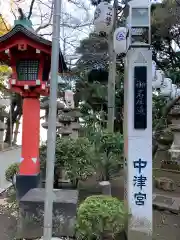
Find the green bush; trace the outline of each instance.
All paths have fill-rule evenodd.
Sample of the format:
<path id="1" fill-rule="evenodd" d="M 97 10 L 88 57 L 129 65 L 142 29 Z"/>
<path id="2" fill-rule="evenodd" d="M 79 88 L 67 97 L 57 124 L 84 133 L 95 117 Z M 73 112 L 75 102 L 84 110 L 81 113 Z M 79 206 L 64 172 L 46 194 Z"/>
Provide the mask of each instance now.
<path id="1" fill-rule="evenodd" d="M 102 239 L 107 233 L 111 239 L 115 239 L 118 234 L 124 230 L 128 215 L 125 207 L 123 202 L 115 198 L 108 196 L 101 195 L 97 196 L 93 196 L 89 197 L 80 205 L 78 210 L 77 217 L 76 231 L 77 239 L 82 240 Z"/>
<path id="2" fill-rule="evenodd" d="M 91 140 L 95 147 L 96 155 L 97 159 L 96 164 L 97 162 L 97 167 L 101 172 L 101 180 L 104 181 L 108 181 L 122 169 L 124 160 L 123 153 L 124 144 L 123 135 L 119 133 L 115 133 L 109 132 L 106 130 L 102 131 L 100 131 L 95 133 Z"/>
<path id="3" fill-rule="evenodd" d="M 87 138 L 82 137 L 77 139 L 67 138 L 63 138 L 57 137 L 56 143 L 55 162 L 55 174 L 57 171 L 57 174 L 62 167 L 66 172 L 68 177 L 74 185 L 77 185 L 78 181 L 81 180 L 86 180 L 88 176 L 90 176 L 94 173 L 95 169 L 95 159 L 94 155 L 95 151 L 93 146 Z M 41 171 L 45 171 L 46 160 L 46 147 L 44 144 L 40 149 L 40 151 Z M 54 179 L 55 181 L 58 179 Z M 54 177 L 58 177 L 58 174 L 57 176 Z"/>
<path id="4" fill-rule="evenodd" d="M 13 182 L 15 174 L 16 176 L 19 170 L 19 163 L 14 163 L 10 165 L 5 172 L 5 176 L 6 180 L 12 183 L 13 185 L 14 183 Z"/>

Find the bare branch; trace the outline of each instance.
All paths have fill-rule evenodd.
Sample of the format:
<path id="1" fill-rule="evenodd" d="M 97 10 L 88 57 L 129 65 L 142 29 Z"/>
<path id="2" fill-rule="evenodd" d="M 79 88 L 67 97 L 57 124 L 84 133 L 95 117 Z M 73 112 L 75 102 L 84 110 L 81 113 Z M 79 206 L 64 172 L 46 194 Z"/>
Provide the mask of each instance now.
<path id="1" fill-rule="evenodd" d="M 35 1 L 36 0 L 32 0 L 30 5 L 29 16 L 28 14 L 28 19 L 30 19 L 32 15 L 33 8 Z"/>
<path id="2" fill-rule="evenodd" d="M 49 20 L 47 23 L 41 25 L 36 29 L 36 33 L 37 33 L 41 30 L 46 28 L 52 25 L 51 23 L 53 14 L 53 1 L 51 5 L 51 10 Z"/>
<path id="3" fill-rule="evenodd" d="M 52 36 L 52 32 L 50 33 L 44 33 L 38 35 L 42 37 Z"/>

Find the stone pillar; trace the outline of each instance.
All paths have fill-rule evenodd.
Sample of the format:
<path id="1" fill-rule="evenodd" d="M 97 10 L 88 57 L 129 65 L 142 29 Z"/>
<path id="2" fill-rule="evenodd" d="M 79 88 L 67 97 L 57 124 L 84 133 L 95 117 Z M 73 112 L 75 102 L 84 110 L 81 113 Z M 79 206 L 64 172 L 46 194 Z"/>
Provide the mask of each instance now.
<path id="1" fill-rule="evenodd" d="M 78 120 L 81 115 L 79 109 L 75 109 L 74 107 L 74 103 L 73 94 L 71 91 L 67 91 L 66 93 L 65 91 L 64 101 L 66 102 L 58 102 L 57 105 L 57 120 L 56 125 L 57 129 L 57 133 L 61 135 L 61 137 L 70 137 L 74 139 L 78 139 L 78 131 L 80 127 L 80 125 L 78 122 Z M 61 183 L 61 187 L 67 187 L 70 182 L 64 169 L 62 167 L 59 173 L 58 172 L 59 178 L 59 182 Z M 46 101 L 41 104 L 41 109 L 47 110 L 46 111 L 45 121 L 42 125 L 43 128 L 48 129 L 48 113 L 49 105 L 48 101 Z"/>
<path id="2" fill-rule="evenodd" d="M 46 122 L 42 123 L 42 127 L 46 129 L 48 129 L 48 114 L 49 106 L 49 102 L 47 99 L 45 102 L 41 103 L 41 109 L 46 111 L 45 117 L 45 121 Z M 62 124 L 59 122 L 58 117 L 58 112 L 62 110 L 65 106 L 66 105 L 62 102 L 57 102 L 57 117 L 56 128 L 58 129 L 62 127 Z"/>
<path id="3" fill-rule="evenodd" d="M 159 134 L 159 138 L 157 135 L 158 149 L 156 153 L 155 158 L 153 162 L 153 167 L 156 168 L 161 168 L 164 163 L 165 162 L 169 162 L 171 159 L 170 152 L 169 154 L 169 149 L 172 144 L 173 140 L 173 134 L 169 131 L 171 130 L 167 129 L 165 130 Z"/>
<path id="4" fill-rule="evenodd" d="M 58 120 L 61 124 L 62 126 L 58 131 L 59 135 L 60 133 L 62 137 L 68 137 L 70 136 L 72 132 L 71 125 L 71 116 L 67 116 L 69 115 L 64 113 L 67 113 L 65 109 L 61 111 L 60 110 L 60 115 L 58 115 Z"/>
<path id="5" fill-rule="evenodd" d="M 69 136 L 74 139 L 76 139 L 78 138 L 78 134 L 80 127 L 80 125 L 78 121 L 80 114 L 79 110 L 75 109 L 71 109 L 65 108 L 62 112 L 59 117 L 59 121 L 62 125 L 63 126 L 59 131 L 60 134 L 65 137 L 65 136 Z"/>
<path id="6" fill-rule="evenodd" d="M 128 239 L 148 240 L 152 238 L 152 52 L 148 49 L 150 48 L 140 47 L 135 48 L 131 47 L 126 54 L 125 65 L 124 108 L 124 146 L 125 164 L 124 168 L 125 172 L 125 203 L 127 204 L 130 215 L 128 223 Z M 143 183 L 139 183 L 139 179 L 144 179 Z"/>
<path id="7" fill-rule="evenodd" d="M 174 138 L 173 144 L 171 145 L 171 149 L 169 150 L 171 155 L 171 159 L 172 161 L 176 161 L 179 165 L 180 163 L 180 103 L 178 102 L 172 109 L 169 115 L 171 119 L 172 123 L 169 127 L 170 127 L 171 131 L 173 132 Z"/>

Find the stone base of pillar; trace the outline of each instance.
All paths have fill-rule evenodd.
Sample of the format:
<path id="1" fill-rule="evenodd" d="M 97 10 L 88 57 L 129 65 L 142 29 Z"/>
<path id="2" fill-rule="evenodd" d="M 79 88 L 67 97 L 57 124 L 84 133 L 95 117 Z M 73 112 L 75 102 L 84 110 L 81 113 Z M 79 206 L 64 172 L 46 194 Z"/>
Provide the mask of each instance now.
<path id="1" fill-rule="evenodd" d="M 16 185 L 17 195 L 17 199 L 19 200 L 30 190 L 34 188 L 36 188 L 40 187 L 40 174 L 35 174 L 37 175 L 17 175 L 16 178 Z"/>
<path id="2" fill-rule="evenodd" d="M 130 240 L 152 240 L 152 235 L 150 235 L 147 233 L 136 230 L 128 230 L 127 235 L 127 239 Z"/>

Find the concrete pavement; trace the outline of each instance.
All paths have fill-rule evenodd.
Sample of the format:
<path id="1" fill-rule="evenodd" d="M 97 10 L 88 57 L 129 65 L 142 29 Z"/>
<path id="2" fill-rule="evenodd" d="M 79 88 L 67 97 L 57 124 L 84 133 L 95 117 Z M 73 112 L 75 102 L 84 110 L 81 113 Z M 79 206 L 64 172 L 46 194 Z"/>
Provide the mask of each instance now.
<path id="1" fill-rule="evenodd" d="M 21 151 L 21 147 L 12 147 L 4 150 L 0 151 L 0 193 L 1 193 L 7 189 L 7 188 L 11 186 L 11 183 L 6 181 L 5 176 L 5 172 L 8 167 L 13 163 L 19 162 L 20 161 Z"/>

